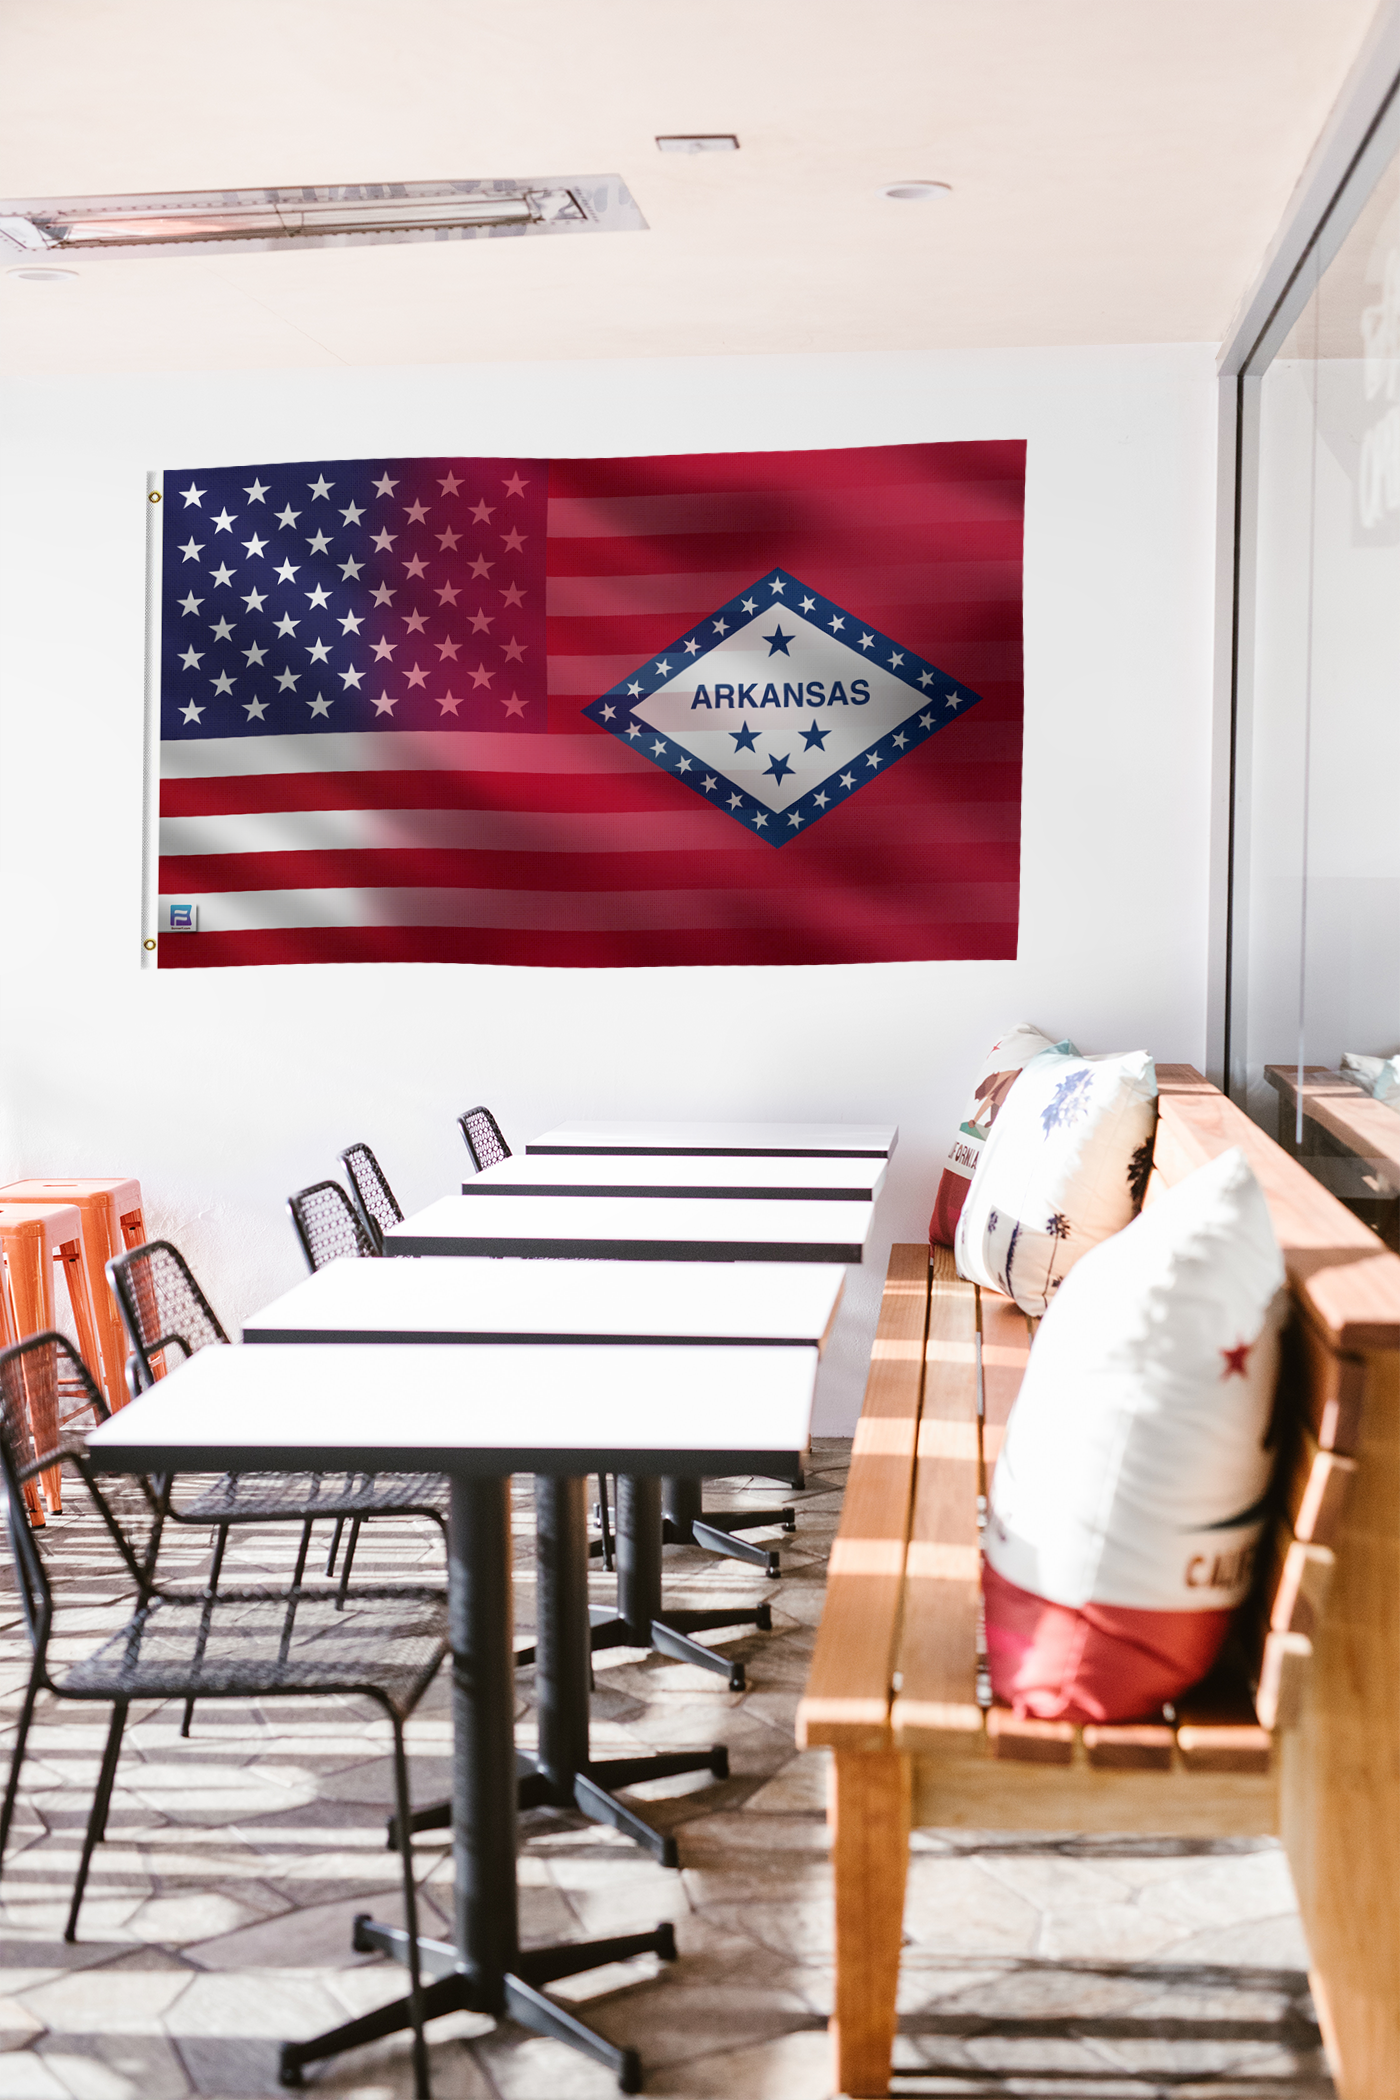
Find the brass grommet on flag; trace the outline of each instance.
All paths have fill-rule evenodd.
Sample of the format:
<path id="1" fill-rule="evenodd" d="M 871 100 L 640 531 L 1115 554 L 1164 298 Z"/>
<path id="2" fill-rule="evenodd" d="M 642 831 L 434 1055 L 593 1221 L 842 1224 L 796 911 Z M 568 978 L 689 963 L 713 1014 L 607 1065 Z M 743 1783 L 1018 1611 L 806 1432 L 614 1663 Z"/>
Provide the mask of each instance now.
<path id="1" fill-rule="evenodd" d="M 152 938 L 148 938 L 143 942 L 144 949 L 148 951 L 153 951 L 157 948 L 157 944 L 156 940 Z"/>
<path id="2" fill-rule="evenodd" d="M 157 490 L 153 490 L 148 493 L 148 502 L 157 505 L 162 501 L 162 493 Z"/>

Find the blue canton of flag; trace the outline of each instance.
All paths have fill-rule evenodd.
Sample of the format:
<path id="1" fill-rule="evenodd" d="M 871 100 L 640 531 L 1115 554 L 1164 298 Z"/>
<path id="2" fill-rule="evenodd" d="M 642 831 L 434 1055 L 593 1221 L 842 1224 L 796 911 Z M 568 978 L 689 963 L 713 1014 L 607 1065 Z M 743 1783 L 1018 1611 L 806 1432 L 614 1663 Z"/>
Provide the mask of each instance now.
<path id="1" fill-rule="evenodd" d="M 281 464 L 168 473 L 165 478 L 161 706 L 161 734 L 167 741 L 372 730 L 544 730 L 547 724 L 544 606 L 546 470 L 538 460 L 427 460 Z"/>
<path id="2" fill-rule="evenodd" d="M 772 845 L 786 844 L 977 702 L 979 694 L 788 573 L 777 568 L 721 607 L 582 711 L 587 716 Z"/>

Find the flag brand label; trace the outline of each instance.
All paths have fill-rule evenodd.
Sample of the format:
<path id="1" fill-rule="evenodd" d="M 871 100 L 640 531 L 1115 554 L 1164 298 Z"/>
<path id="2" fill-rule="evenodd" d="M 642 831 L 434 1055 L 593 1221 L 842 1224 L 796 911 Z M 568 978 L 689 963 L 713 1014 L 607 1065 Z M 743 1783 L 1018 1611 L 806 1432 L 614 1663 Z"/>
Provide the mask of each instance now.
<path id="1" fill-rule="evenodd" d="M 790 841 L 977 702 L 978 693 L 780 568 L 766 574 L 614 686 L 582 713 L 774 847 Z"/>

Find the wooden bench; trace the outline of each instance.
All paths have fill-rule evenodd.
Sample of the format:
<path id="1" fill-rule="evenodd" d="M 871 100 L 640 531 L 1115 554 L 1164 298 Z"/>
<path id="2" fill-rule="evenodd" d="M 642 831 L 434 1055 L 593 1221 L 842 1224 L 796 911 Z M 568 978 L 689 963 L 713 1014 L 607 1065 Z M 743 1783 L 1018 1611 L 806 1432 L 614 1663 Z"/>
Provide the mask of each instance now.
<path id="1" fill-rule="evenodd" d="M 822 1622 L 798 1722 L 798 1743 L 833 1751 L 831 1814 L 836 1905 L 836 2089 L 854 2097 L 888 2092 L 910 1826 L 1182 1835 L 1281 1834 L 1287 1849 L 1310 1948 L 1318 2011 L 1342 2100 L 1395 2100 L 1400 2093 L 1400 1260 L 1232 1104 L 1188 1067 L 1161 1067 L 1160 1120 L 1148 1200 L 1233 1144 L 1242 1146 L 1263 1186 L 1284 1254 L 1293 1304 L 1280 1391 L 1292 1441 L 1280 1469 L 1277 1530 L 1228 1664 L 1156 1721 L 1130 1728 L 1022 1721 L 979 1698 L 980 1506 L 1032 1340 L 1031 1323 L 1008 1301 L 958 1280 L 946 1249 L 893 1248 Z"/>
<path id="2" fill-rule="evenodd" d="M 1328 1185 L 1394 1250 L 1400 1240 L 1400 1115 L 1345 1073 L 1320 1066 L 1304 1066 L 1301 1087 L 1297 1066 L 1265 1066 L 1265 1077 L 1278 1095 L 1278 1137 L 1281 1147 L 1292 1156 L 1328 1161 Z M 1301 1103 L 1304 1135 L 1299 1141 L 1298 1112 Z"/>

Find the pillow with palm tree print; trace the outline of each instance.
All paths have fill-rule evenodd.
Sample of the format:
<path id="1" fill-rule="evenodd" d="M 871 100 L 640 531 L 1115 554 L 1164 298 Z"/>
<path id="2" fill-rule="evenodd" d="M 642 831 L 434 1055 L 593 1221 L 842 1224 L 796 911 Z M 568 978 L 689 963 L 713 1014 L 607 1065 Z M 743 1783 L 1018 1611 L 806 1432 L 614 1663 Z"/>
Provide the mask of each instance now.
<path id="1" fill-rule="evenodd" d="M 1088 1250 L 1128 1224 L 1139 1211 L 1150 1172 L 1157 1114 L 1155 1060 L 1145 1051 L 1084 1057 L 1055 1050 L 1044 1051 L 1025 1065 L 989 1133 L 960 1214 L 954 1245 L 960 1275 L 1011 1297 L 1029 1315 L 1044 1314 L 1065 1275 Z"/>

